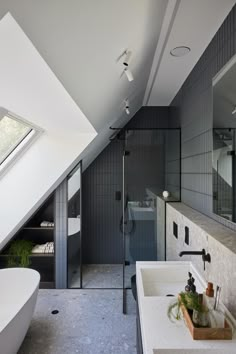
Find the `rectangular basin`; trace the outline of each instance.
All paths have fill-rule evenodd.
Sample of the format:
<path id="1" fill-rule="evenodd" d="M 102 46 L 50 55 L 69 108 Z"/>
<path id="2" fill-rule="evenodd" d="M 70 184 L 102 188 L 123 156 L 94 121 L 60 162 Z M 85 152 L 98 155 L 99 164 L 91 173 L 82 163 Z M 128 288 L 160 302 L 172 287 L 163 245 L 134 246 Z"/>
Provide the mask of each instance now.
<path id="1" fill-rule="evenodd" d="M 173 262 L 160 262 L 160 265 L 156 265 L 155 267 L 141 268 L 140 269 L 142 285 L 143 285 L 143 294 L 145 297 L 150 296 L 176 296 L 182 291 L 184 291 L 188 278 L 188 272 L 191 272 L 195 280 L 195 284 L 198 292 L 202 292 L 204 289 L 204 282 L 196 271 L 187 261 L 185 264 L 174 262 L 171 264 L 169 264 Z"/>

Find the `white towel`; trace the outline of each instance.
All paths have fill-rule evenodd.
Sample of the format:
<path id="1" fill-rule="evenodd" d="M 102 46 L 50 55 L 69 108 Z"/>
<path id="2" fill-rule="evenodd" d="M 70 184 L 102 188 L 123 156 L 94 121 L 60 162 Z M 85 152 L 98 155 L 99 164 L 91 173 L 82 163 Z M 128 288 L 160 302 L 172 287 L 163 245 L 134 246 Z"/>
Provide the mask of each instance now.
<path id="1" fill-rule="evenodd" d="M 45 244 L 39 245 L 35 245 L 32 250 L 32 253 L 54 253 L 54 242 L 48 242 Z"/>
<path id="2" fill-rule="evenodd" d="M 43 221 L 40 223 L 40 227 L 54 227 L 54 222 L 47 221 Z"/>

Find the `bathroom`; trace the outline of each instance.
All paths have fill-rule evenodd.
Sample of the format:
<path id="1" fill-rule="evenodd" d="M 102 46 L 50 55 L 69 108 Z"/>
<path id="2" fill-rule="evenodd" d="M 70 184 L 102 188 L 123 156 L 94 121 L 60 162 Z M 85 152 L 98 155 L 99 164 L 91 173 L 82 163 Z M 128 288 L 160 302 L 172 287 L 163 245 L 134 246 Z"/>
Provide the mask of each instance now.
<path id="1" fill-rule="evenodd" d="M 203 279 L 221 287 L 221 301 L 236 318 L 235 286 L 236 268 L 236 238 L 234 154 L 235 134 L 234 97 L 236 69 L 236 12 L 235 1 L 149 1 L 124 3 L 102 1 L 96 18 L 91 2 L 80 1 L 69 6 L 62 0 L 59 5 L 53 0 L 46 4 L 34 4 L 28 0 L 20 7 L 17 2 L 3 0 L 0 5 L 0 42 L 4 50 L 0 70 L 1 79 L 0 124 L 2 115 L 32 123 L 38 135 L 10 165 L 0 171 L 0 264 L 2 275 L 6 267 L 7 251 L 13 240 L 29 240 L 39 246 L 53 243 L 53 248 L 30 256 L 31 268 L 36 269 L 41 276 L 37 297 L 32 298 L 31 312 L 17 345 L 19 354 L 100 353 L 158 353 L 158 345 L 150 339 L 152 332 L 145 319 L 144 302 L 139 298 L 141 325 L 141 337 L 136 335 L 137 292 L 135 275 L 136 262 L 191 262 Z M 235 338 L 228 344 L 222 341 L 214 352 L 235 353 Z M 202 255 L 188 255 L 178 256 L 180 252 L 203 251 L 211 255 L 211 262 L 202 262 Z M 17 351 L 2 353 L 1 346 L 10 343 L 3 326 L 0 335 L 0 354 L 13 354 Z M 78 41 L 84 49 L 81 54 L 80 48 L 73 49 L 79 30 L 87 37 L 87 48 L 81 33 Z M 179 46 L 185 47 L 185 55 L 177 57 L 169 52 Z M 130 27 L 129 15 L 133 24 L 127 39 L 118 29 Z M 23 279 L 19 273 L 16 284 L 21 292 L 28 275 Z M 95 22 L 87 33 L 83 18 Z M 197 341 L 193 347 L 175 347 L 181 351 L 199 349 Z M 110 53 L 106 45 L 96 46 L 101 38 L 112 46 Z M 164 30 L 166 39 L 160 57 L 161 35 Z M 125 60 L 133 78 L 132 82 L 125 71 Z M 121 45 L 112 42 L 118 32 Z M 99 87 L 94 82 L 104 82 L 104 88 Z M 201 352 L 210 351 L 204 343 Z M 59 33 L 62 39 L 60 48 L 57 38 Z M 163 197 L 163 191 L 168 191 L 169 197 Z M 177 345 L 173 339 L 170 351 Z M 92 51 L 94 46 L 97 51 L 97 58 Z M 0 304 L 7 300 L 3 295 Z M 22 104 L 29 97 L 29 104 Z M 191 23 L 183 22 L 190 17 Z M 53 18 L 54 30 L 50 28 Z M 170 34 L 166 29 L 168 20 Z"/>

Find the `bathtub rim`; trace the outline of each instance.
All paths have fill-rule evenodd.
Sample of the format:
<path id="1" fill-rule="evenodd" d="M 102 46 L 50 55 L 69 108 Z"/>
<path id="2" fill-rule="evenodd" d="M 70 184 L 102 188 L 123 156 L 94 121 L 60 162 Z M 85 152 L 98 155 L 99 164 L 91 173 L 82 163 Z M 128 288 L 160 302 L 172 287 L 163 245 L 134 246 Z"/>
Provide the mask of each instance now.
<path id="1" fill-rule="evenodd" d="M 40 275 L 39 272 L 33 269 L 29 268 L 13 267 L 15 268 L 8 268 L 0 269 L 0 280 L 1 278 L 1 273 L 5 272 L 8 273 L 12 272 L 12 274 L 15 270 L 16 274 L 20 269 L 20 272 L 25 273 L 23 272 L 30 273 L 34 273 L 35 277 L 34 282 L 35 280 L 35 285 L 36 286 L 32 287 L 32 291 L 29 291 L 27 298 L 23 301 L 19 301 L 19 305 L 16 311 L 4 321 L 0 321 L 0 334 L 2 334 L 2 333 L 7 326 L 11 323 L 17 315 L 23 308 L 31 298 L 34 294 L 36 290 L 37 292 L 39 288 L 40 279 Z"/>

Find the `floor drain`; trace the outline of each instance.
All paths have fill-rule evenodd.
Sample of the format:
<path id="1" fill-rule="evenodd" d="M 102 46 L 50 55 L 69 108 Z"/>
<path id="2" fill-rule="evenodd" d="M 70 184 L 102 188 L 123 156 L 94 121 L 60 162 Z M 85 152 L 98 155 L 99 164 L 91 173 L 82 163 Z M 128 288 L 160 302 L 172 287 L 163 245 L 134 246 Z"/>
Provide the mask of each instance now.
<path id="1" fill-rule="evenodd" d="M 54 310 L 50 313 L 54 315 L 59 313 L 59 311 L 58 310 Z"/>

